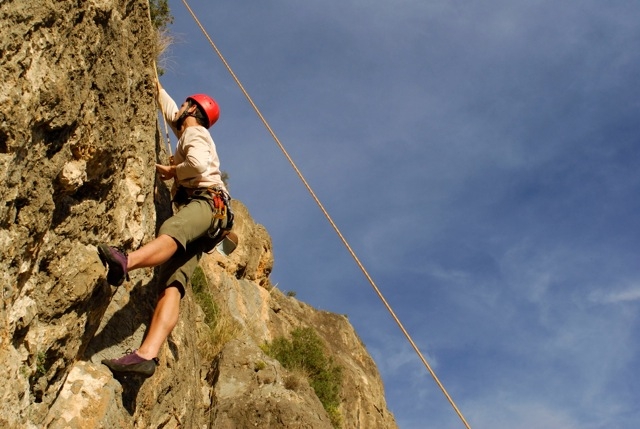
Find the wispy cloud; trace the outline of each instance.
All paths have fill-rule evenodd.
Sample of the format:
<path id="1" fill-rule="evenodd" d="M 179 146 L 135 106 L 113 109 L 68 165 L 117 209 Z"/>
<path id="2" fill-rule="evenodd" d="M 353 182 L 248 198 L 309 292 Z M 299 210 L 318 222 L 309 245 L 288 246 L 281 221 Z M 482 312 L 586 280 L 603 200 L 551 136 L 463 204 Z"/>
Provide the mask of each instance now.
<path id="1" fill-rule="evenodd" d="M 639 146 L 640 4 L 633 1 L 536 2 L 495 0 L 490 2 L 432 1 L 263 2 L 252 4 L 225 0 L 197 8 L 231 64 L 388 299 L 475 427 L 505 428 L 620 429 L 634 426 L 640 418 L 640 398 L 632 376 L 640 365 L 639 313 L 640 203 Z M 216 91 L 224 116 L 212 132 L 231 177 L 231 191 L 272 234 L 276 259 L 273 280 L 317 307 L 347 314 L 379 365 L 387 390 L 387 399 L 402 428 L 459 427 L 454 414 L 253 113 L 188 17 L 178 8 L 175 28 L 186 42 L 173 51 L 176 64 L 162 82 L 177 97 L 195 91 Z"/>
<path id="2" fill-rule="evenodd" d="M 613 304 L 632 303 L 640 301 L 640 286 L 634 286 L 615 291 L 607 290 L 599 290 L 592 292 L 589 296 L 590 300 L 596 303 L 607 304 Z"/>

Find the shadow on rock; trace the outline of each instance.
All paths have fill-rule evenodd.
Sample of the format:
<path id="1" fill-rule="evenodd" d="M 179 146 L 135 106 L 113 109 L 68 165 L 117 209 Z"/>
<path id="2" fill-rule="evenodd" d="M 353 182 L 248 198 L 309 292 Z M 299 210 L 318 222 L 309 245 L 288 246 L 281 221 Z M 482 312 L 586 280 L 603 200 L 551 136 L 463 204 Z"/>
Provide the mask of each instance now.
<path id="1" fill-rule="evenodd" d="M 95 355 L 106 349 L 120 344 L 125 340 L 133 336 L 140 327 L 148 324 L 152 316 L 157 298 L 157 291 L 155 277 L 146 285 L 137 284 L 131 289 L 128 301 L 124 306 L 118 309 L 110 315 L 106 314 L 109 319 L 99 333 L 90 341 L 85 354 L 85 359 L 90 359 Z"/>
<path id="2" fill-rule="evenodd" d="M 96 332 L 99 328 L 100 323 L 108 307 L 108 303 L 101 305 L 96 305 L 96 303 L 101 303 L 110 300 L 112 297 L 111 288 L 105 281 L 101 281 L 95 288 L 88 301 L 84 310 L 87 314 L 87 320 L 85 324 L 85 329 L 81 341 L 81 345 L 79 349 L 79 355 L 85 355 L 93 339 Z"/>
<path id="3" fill-rule="evenodd" d="M 118 309 L 109 309 L 104 316 L 109 318 L 98 334 L 91 339 L 84 354 L 84 359 L 88 360 L 99 361 L 103 358 L 117 358 L 126 354 L 132 341 L 138 342 L 146 335 L 158 296 L 157 285 L 157 275 L 152 278 L 146 285 L 138 281 L 128 293 L 124 288 L 117 290 L 111 299 L 115 301 L 109 305 Z M 133 415 L 136 410 L 137 395 L 147 377 L 133 374 L 120 374 L 114 373 L 114 377 L 122 386 L 122 403 L 129 414 Z M 119 309 L 116 300 L 127 303 Z M 141 327 L 144 327 L 144 332 L 140 334 Z M 105 356 L 113 353 L 113 356 Z"/>
<path id="4" fill-rule="evenodd" d="M 123 374 L 114 374 L 114 378 L 121 384 L 123 390 L 122 395 L 122 404 L 129 414 L 133 416 L 136 410 L 136 403 L 139 391 L 147 378 L 139 375 Z"/>

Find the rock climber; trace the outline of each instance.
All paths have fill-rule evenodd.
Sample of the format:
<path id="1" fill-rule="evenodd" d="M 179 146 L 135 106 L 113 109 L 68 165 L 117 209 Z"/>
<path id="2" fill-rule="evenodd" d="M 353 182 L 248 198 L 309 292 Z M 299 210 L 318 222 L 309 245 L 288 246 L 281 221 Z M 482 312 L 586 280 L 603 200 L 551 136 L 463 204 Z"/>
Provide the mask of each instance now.
<path id="1" fill-rule="evenodd" d="M 138 249 L 128 254 L 114 247 L 103 244 L 98 245 L 99 256 L 108 269 L 106 282 L 117 287 L 127 279 L 130 271 L 139 268 L 160 266 L 159 279 L 161 290 L 147 334 L 138 349 L 117 359 L 106 359 L 101 361 L 115 373 L 131 373 L 149 376 L 153 374 L 157 365 L 160 348 L 178 322 L 180 302 L 185 293 L 185 288 L 203 253 L 211 250 L 231 229 L 233 221 L 229 195 L 221 177 L 220 164 L 214 142 L 208 130 L 219 119 L 219 105 L 210 97 L 201 93 L 189 96 L 179 108 L 160 83 L 156 81 L 156 91 L 157 102 L 178 140 L 175 152 L 169 165 L 156 164 L 156 171 L 164 181 L 173 179 L 172 196 L 177 212 L 163 223 L 156 238 Z"/>

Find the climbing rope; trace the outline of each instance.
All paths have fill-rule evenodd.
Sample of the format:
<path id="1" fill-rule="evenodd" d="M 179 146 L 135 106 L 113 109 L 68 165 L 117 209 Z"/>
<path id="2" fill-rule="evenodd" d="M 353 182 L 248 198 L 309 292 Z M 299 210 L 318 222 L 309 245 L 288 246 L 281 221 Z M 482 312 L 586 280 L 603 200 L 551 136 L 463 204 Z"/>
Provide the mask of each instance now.
<path id="1" fill-rule="evenodd" d="M 404 335 L 452 407 L 467 429 L 472 429 L 453 400 L 399 319 L 392 308 L 383 295 L 341 232 L 300 171 L 266 120 L 240 81 L 235 74 L 218 48 L 212 40 L 189 5 L 186 0 L 182 0 L 185 6 L 236 83 L 290 164 L 324 215 L 327 219 L 354 260 Z"/>
<path id="2" fill-rule="evenodd" d="M 171 157 L 172 153 L 170 137 L 169 130 L 165 116 L 162 110 L 160 105 L 157 105 L 158 109 L 163 120 L 166 140 L 163 139 L 163 143 L 165 143 L 166 149 L 168 153 L 169 157 Z M 156 61 L 154 59 L 153 65 L 156 83 L 159 82 L 159 77 L 157 69 Z M 153 21 L 151 15 L 151 7 L 148 2 L 147 12 L 148 10 L 148 17 L 151 24 L 153 27 Z M 157 125 L 159 129 L 159 120 L 157 120 Z"/>
<path id="3" fill-rule="evenodd" d="M 170 138 L 169 129 L 165 115 L 160 105 L 158 105 L 158 109 L 161 117 L 162 117 L 164 125 L 164 130 L 166 139 L 165 142 L 169 157 L 173 156 L 172 155 L 171 141 Z M 159 80 L 158 75 L 158 74 L 155 62 L 154 63 L 154 67 L 156 82 Z M 159 120 L 158 122 L 158 127 L 159 125 Z"/>

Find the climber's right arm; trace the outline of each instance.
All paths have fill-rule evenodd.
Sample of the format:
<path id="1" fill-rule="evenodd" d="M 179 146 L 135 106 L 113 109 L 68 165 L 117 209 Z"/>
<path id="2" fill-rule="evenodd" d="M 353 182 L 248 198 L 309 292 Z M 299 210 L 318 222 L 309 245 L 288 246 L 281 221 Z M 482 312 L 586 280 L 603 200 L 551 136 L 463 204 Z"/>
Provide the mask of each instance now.
<path id="1" fill-rule="evenodd" d="M 178 135 L 178 131 L 175 127 L 175 121 L 178 115 L 179 109 L 176 103 L 162 87 L 158 80 L 157 85 L 158 90 L 157 99 L 158 104 L 166 120 L 169 124 L 172 130 L 177 137 Z"/>

